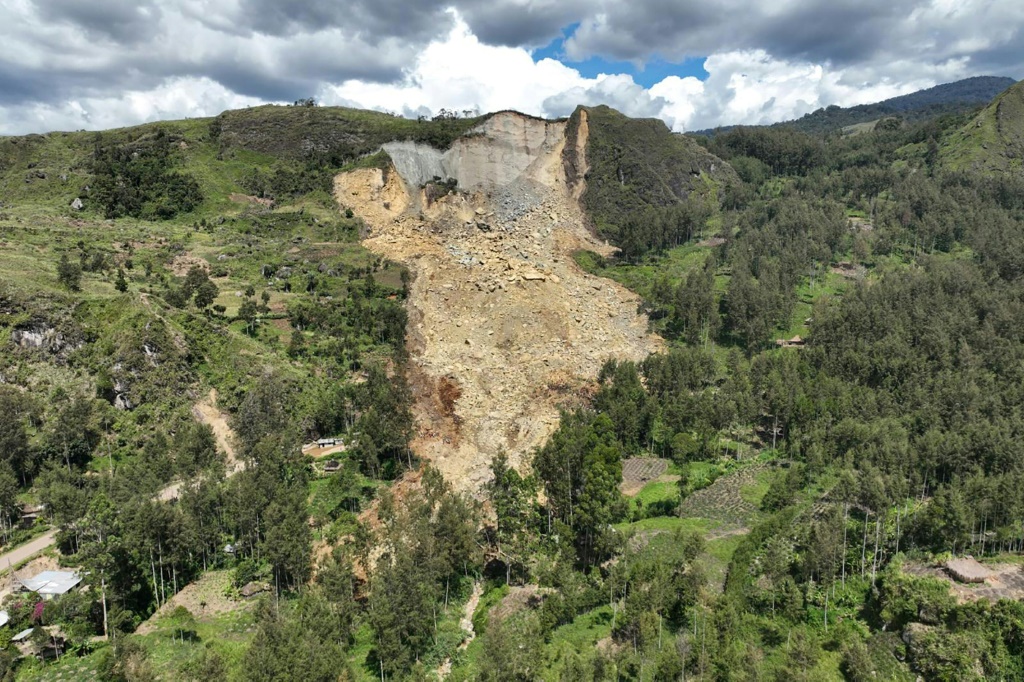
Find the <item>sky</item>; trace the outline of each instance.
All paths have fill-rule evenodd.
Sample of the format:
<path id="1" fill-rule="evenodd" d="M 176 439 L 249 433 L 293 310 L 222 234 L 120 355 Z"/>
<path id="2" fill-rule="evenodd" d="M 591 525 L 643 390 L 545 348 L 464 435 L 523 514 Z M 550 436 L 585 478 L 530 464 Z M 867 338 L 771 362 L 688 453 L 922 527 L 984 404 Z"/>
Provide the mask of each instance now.
<path id="1" fill-rule="evenodd" d="M 629 115 L 660 118 L 676 131 L 793 119 L 829 104 L 848 106 L 876 101 L 975 75 L 1024 76 L 1024 2 L 1017 0 L 132 0 L 0 0 L 0 134 L 112 128 L 156 120 L 217 115 L 222 110 L 315 97 L 323 105 L 359 106 L 412 116 L 446 110 L 484 112 L 510 108 L 545 117 L 566 116 L 579 104 L 607 104 Z"/>

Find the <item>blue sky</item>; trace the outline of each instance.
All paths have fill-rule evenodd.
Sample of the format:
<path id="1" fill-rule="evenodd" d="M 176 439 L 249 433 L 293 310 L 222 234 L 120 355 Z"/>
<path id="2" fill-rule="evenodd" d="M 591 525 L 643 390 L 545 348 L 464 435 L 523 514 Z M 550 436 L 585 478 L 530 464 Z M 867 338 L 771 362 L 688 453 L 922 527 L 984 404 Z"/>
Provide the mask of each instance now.
<path id="1" fill-rule="evenodd" d="M 555 59 L 577 70 L 584 78 L 595 78 L 602 74 L 626 74 L 631 76 L 636 83 L 647 89 L 672 75 L 683 78 L 692 76 L 704 81 L 710 76 L 704 67 L 706 57 L 689 58 L 681 62 L 672 62 L 655 55 L 638 64 L 631 61 L 623 61 L 611 60 L 600 57 L 592 57 L 583 61 L 573 61 L 567 57 L 565 49 L 566 36 L 572 35 L 580 26 L 577 22 L 564 28 L 561 36 L 553 40 L 545 47 L 533 50 L 532 55 L 535 61 L 547 58 Z"/>

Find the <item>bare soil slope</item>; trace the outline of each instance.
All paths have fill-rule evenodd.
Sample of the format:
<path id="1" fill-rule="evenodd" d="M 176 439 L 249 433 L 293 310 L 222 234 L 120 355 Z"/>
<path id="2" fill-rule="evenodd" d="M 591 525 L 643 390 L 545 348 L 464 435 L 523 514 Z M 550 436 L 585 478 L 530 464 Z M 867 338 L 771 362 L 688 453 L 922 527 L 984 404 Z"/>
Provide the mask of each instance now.
<path id="1" fill-rule="evenodd" d="M 377 253 L 407 265 L 415 275 L 410 292 L 409 348 L 418 427 L 413 446 L 417 454 L 432 461 L 457 488 L 474 492 L 487 480 L 490 458 L 504 450 L 521 469 L 557 426 L 559 406 L 572 402 L 596 375 L 607 358 L 638 360 L 661 347 L 661 340 L 648 334 L 646 317 L 637 313 L 639 298 L 613 282 L 585 274 L 570 257 L 574 250 L 610 251 L 587 231 L 583 213 L 567 185 L 563 165 L 565 124 L 541 121 L 509 112 L 495 115 L 455 146 L 459 156 L 446 159 L 446 166 L 457 170 L 460 187 L 473 188 L 429 202 L 416 177 L 408 184 L 396 170 L 364 169 L 336 177 L 336 199 L 365 220 L 371 231 L 364 244 Z M 404 145 L 402 167 L 419 168 L 414 147 Z M 498 172 L 495 159 L 504 167 L 522 169 L 519 173 Z"/>

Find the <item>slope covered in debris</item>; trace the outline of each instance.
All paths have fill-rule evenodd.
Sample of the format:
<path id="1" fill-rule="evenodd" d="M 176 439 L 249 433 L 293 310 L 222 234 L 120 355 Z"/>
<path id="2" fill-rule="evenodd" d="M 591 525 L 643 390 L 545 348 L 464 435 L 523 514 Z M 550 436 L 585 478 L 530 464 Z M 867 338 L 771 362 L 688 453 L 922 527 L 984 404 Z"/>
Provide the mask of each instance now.
<path id="1" fill-rule="evenodd" d="M 560 406 L 571 404 L 608 358 L 638 360 L 660 347 L 661 340 L 647 333 L 647 318 L 637 312 L 640 299 L 620 286 L 582 272 L 570 255 L 579 248 L 609 252 L 586 228 L 586 220 L 567 181 L 563 158 L 567 142 L 565 122 L 548 122 L 508 112 L 495 115 L 444 153 L 411 142 L 387 147 L 395 165 L 388 169 L 362 169 L 336 177 L 336 199 L 365 219 L 371 231 L 364 243 L 373 251 L 409 266 L 414 275 L 409 294 L 410 341 L 419 427 L 412 447 L 461 488 L 475 491 L 486 480 L 491 457 L 504 450 L 520 467 L 557 426 Z"/>

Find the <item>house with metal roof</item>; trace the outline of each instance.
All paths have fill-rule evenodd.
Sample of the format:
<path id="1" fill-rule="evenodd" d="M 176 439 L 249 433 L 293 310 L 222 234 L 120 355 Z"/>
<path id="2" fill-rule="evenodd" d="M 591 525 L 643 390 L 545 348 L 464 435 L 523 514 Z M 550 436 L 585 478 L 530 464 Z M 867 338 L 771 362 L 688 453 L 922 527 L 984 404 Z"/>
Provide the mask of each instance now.
<path id="1" fill-rule="evenodd" d="M 49 600 L 68 593 L 82 582 L 82 578 L 78 573 L 69 571 L 43 571 L 32 578 L 19 580 L 23 589 L 37 594 L 45 600 Z"/>
<path id="2" fill-rule="evenodd" d="M 11 642 L 17 644 L 27 641 L 33 632 L 35 628 L 34 627 L 30 627 L 18 633 L 11 638 Z"/>

